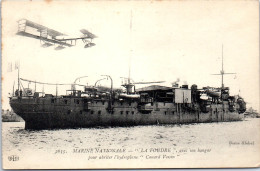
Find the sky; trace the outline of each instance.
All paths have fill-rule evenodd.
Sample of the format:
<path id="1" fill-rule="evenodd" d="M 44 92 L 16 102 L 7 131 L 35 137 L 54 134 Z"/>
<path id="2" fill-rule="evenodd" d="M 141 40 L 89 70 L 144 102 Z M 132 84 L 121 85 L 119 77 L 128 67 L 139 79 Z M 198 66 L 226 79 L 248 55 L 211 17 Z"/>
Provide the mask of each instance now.
<path id="1" fill-rule="evenodd" d="M 190 86 L 195 83 L 200 87 L 208 86 L 221 87 L 221 76 L 212 75 L 220 73 L 221 68 L 222 48 L 223 44 L 224 71 L 237 74 L 224 76 L 225 86 L 229 86 L 233 95 L 238 94 L 245 98 L 248 107 L 251 106 L 259 111 L 259 30 L 258 1 L 197 1 L 72 1 L 4 1 L 2 6 L 2 104 L 4 109 L 10 108 L 8 100 L 8 93 L 12 93 L 13 83 L 17 88 L 17 71 L 7 72 L 9 63 L 20 61 L 20 78 L 51 83 L 72 83 L 79 76 L 89 76 L 80 80 L 80 84 L 94 85 L 95 81 L 102 78 L 103 74 L 110 75 L 113 79 L 114 87 L 120 87 L 121 81 L 120 77 L 128 77 L 130 68 L 130 76 L 135 81 L 166 81 L 160 85 L 171 86 L 172 82 L 179 78 L 181 84 L 187 82 Z M 17 21 L 22 18 L 35 22 L 73 37 L 82 35 L 79 30 L 85 28 L 99 37 L 93 40 L 96 46 L 89 48 L 85 48 L 82 42 L 78 41 L 76 46 L 57 51 L 52 47 L 42 48 L 39 40 L 16 35 L 18 25 Z M 55 86 L 44 86 L 45 93 L 51 92 L 55 94 Z M 65 90 L 70 88 L 69 86 L 59 87 L 59 94 L 66 94 Z M 110 80 L 102 80 L 99 84 L 110 87 Z M 34 85 L 23 82 L 24 87 L 34 87 Z M 37 85 L 37 91 L 42 91 L 42 85 Z M 144 85 L 137 85 L 138 89 Z"/>

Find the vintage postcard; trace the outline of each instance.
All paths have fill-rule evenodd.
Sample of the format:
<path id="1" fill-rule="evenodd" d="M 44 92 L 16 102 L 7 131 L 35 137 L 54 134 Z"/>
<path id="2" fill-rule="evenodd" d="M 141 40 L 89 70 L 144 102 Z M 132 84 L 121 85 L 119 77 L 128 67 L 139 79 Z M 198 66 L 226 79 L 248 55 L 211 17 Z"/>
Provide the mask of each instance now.
<path id="1" fill-rule="evenodd" d="M 259 63 L 259 2 L 255 0 L 223 1 L 217 0 L 177 1 L 80 1 L 57 1 L 51 0 L 33 1 L 3 0 L 2 5 L 2 160 L 4 169 L 104 169 L 155 168 L 201 168 L 260 167 Z"/>

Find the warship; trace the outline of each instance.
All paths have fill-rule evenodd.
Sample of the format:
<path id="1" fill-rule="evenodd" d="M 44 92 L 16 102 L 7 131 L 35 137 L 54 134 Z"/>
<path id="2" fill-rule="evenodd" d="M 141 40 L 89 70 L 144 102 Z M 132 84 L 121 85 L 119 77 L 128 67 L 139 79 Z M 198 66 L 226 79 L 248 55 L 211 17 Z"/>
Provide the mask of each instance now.
<path id="1" fill-rule="evenodd" d="M 97 80 L 94 86 L 88 86 L 76 84 L 76 80 L 83 77 L 77 78 L 71 85 L 71 89 L 67 91 L 66 95 L 61 95 L 45 94 L 45 92 L 37 92 L 32 89 L 22 87 L 22 83 L 18 84 L 18 88 L 13 94 L 10 98 L 10 105 L 13 111 L 24 119 L 25 123 L 25 129 L 32 129 L 36 130 L 45 129 L 54 129 L 77 128 L 104 126 L 127 126 L 142 125 L 165 124 L 174 124 L 195 123 L 214 122 L 237 121 L 243 120 L 246 109 L 246 104 L 243 98 L 238 95 L 232 97 L 229 93 L 229 87 L 224 87 L 223 80 L 224 72 L 222 67 L 221 73 L 216 75 L 222 75 L 222 83 L 221 87 L 204 87 L 199 89 L 196 84 L 190 85 L 179 85 L 177 81 L 170 86 L 152 85 L 137 89 L 135 87 L 137 83 L 132 82 L 130 78 L 124 80 L 122 86 L 125 89 L 117 89 L 113 88 L 113 79 L 108 75 L 104 75 L 111 80 L 111 87 L 96 86 L 96 83 L 102 79 Z M 18 82 L 25 81 L 41 84 L 51 84 L 18 78 Z M 77 90 L 76 85 L 84 86 L 84 90 Z M 159 82 L 147 82 L 150 83 L 161 83 Z"/>

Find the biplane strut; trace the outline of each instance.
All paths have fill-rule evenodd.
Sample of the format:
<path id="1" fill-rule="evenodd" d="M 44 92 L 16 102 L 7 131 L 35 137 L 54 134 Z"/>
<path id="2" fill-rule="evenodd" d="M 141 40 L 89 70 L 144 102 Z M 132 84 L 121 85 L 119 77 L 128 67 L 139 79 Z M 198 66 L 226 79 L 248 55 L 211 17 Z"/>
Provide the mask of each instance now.
<path id="1" fill-rule="evenodd" d="M 33 22 L 26 19 L 22 19 L 18 21 L 18 32 L 15 34 L 19 35 L 36 39 L 39 39 L 41 44 L 44 48 L 52 46 L 59 45 L 54 49 L 56 50 L 60 50 L 65 48 L 66 47 L 71 47 L 76 45 L 77 40 L 82 40 L 85 44 L 85 48 L 91 47 L 97 45 L 91 41 L 94 40 L 92 39 L 97 38 L 97 36 L 85 29 L 81 29 L 80 31 L 83 35 L 81 37 L 71 38 L 56 38 L 59 36 L 67 36 L 67 35 L 52 29 L 50 29 L 42 25 Z M 32 31 L 27 31 L 28 29 L 27 28 Z"/>

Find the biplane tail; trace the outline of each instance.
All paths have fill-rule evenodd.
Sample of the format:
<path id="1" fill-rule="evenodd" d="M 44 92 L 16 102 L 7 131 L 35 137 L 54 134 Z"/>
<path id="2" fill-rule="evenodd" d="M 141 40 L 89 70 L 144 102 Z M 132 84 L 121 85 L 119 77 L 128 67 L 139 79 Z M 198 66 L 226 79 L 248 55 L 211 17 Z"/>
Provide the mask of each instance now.
<path id="1" fill-rule="evenodd" d="M 89 38 L 92 39 L 97 38 L 97 36 L 85 29 L 81 29 L 80 31 L 84 36 L 88 36 L 85 38 Z"/>

